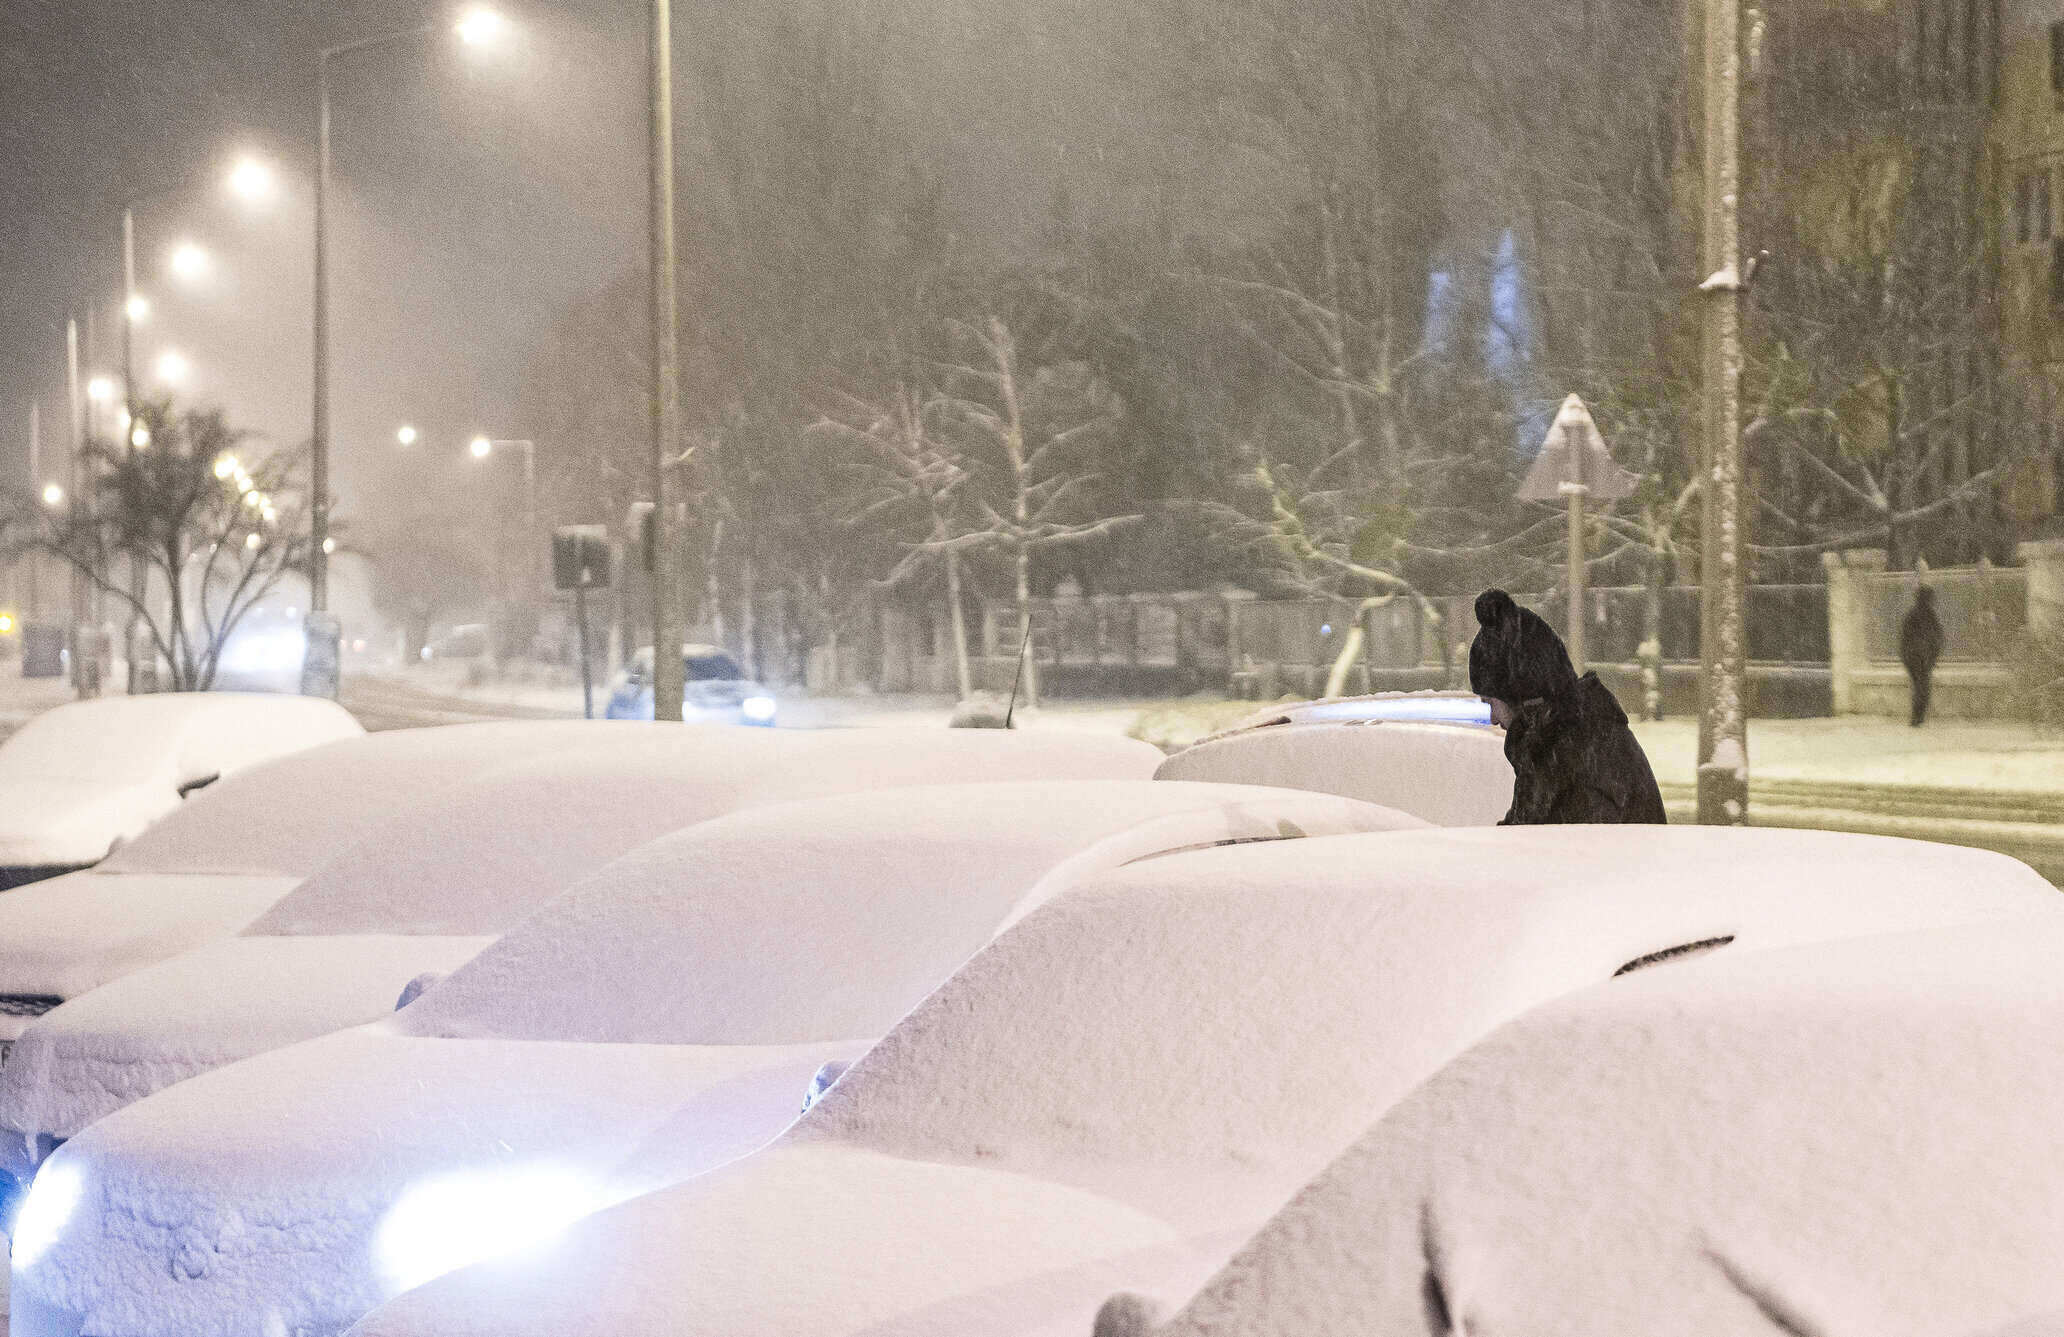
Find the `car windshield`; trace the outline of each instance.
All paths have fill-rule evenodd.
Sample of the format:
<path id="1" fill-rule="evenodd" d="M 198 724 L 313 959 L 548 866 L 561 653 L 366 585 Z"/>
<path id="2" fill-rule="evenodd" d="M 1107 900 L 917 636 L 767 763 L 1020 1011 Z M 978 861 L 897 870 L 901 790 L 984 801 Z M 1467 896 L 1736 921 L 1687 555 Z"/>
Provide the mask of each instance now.
<path id="1" fill-rule="evenodd" d="M 704 681 L 740 681 L 746 676 L 734 659 L 722 652 L 699 652 L 685 655 L 685 667 L 686 679 L 691 682 Z"/>

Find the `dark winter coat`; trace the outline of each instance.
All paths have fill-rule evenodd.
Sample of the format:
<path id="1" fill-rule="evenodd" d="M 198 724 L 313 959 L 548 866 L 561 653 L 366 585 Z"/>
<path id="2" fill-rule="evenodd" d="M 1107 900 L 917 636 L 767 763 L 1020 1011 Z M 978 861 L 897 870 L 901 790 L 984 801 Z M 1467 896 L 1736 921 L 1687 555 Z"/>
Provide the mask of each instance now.
<path id="1" fill-rule="evenodd" d="M 1470 650 L 1471 687 L 1478 695 L 1503 701 L 1512 712 L 1503 749 L 1515 772 L 1513 802 L 1502 824 L 1617 823 L 1665 823 L 1666 817 L 1654 775 L 1616 700 L 1594 673 L 1577 676 L 1560 639 L 1541 617 L 1517 605 L 1506 592 L 1485 591 L 1474 604 L 1480 630 Z"/>
<path id="2" fill-rule="evenodd" d="M 1934 590 L 1924 586 L 1917 591 L 1915 602 L 1903 619 L 1900 631 L 1900 654 L 1902 662 L 1911 674 L 1920 675 L 1931 673 L 1940 658 L 1945 644 L 1944 630 L 1934 607 Z"/>
<path id="3" fill-rule="evenodd" d="M 1508 727 L 1504 750 L 1515 771 L 1513 803 L 1501 824 L 1616 823 L 1666 823 L 1666 814 L 1652 770 L 1616 699 L 1594 673 L 1586 673 L 1571 693 L 1519 703 Z"/>

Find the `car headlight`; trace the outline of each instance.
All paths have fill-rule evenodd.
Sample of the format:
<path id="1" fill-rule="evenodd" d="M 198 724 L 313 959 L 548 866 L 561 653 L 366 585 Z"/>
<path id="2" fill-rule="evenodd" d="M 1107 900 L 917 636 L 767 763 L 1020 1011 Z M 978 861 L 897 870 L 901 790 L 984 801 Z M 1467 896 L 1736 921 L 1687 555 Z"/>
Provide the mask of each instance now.
<path id="1" fill-rule="evenodd" d="M 757 722 L 768 722 L 775 718 L 778 707 L 774 697 L 763 695 L 753 695 L 745 698 L 741 704 L 741 709 L 745 718 Z"/>
<path id="2" fill-rule="evenodd" d="M 33 1265 L 57 1240 L 71 1219 L 84 1195 L 85 1184 L 83 1172 L 69 1160 L 47 1165 L 36 1175 L 15 1222 L 12 1237 L 12 1264 L 17 1270 Z"/>
<path id="3" fill-rule="evenodd" d="M 405 1190 L 381 1221 L 373 1247 L 383 1280 L 396 1293 L 419 1286 L 439 1276 L 480 1261 L 547 1242 L 572 1223 L 608 1204 L 596 1182 L 563 1167 L 534 1166 L 452 1172 L 426 1179 Z"/>

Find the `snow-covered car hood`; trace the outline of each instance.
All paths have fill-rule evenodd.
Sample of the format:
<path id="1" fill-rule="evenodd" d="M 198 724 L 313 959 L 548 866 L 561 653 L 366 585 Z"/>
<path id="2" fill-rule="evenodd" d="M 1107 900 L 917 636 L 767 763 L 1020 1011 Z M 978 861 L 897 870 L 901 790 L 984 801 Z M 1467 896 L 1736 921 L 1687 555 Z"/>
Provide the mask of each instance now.
<path id="1" fill-rule="evenodd" d="M 195 1074 L 296 1042 L 381 1018 L 392 1012 L 403 988 L 420 973 L 448 971 L 477 953 L 490 938 L 380 935 L 237 937 L 216 942 L 113 981 L 40 1017 L 22 1032 L 0 1073 L 0 1125 L 19 1134 L 70 1137 L 100 1117 Z"/>
<path id="2" fill-rule="evenodd" d="M 660 1132 L 690 1142 L 706 1170 L 763 1146 L 794 1118 L 816 1068 L 865 1048 L 862 1042 L 775 1047 L 719 1047 L 418 1039 L 373 1024 L 283 1049 L 193 1079 L 111 1115 L 62 1148 L 42 1173 L 76 1177 L 88 1196 L 23 1281 L 38 1302 L 84 1317 L 89 1330 L 190 1337 L 259 1337 L 271 1331 L 330 1333 L 402 1290 L 463 1261 L 481 1210 L 463 1202 L 469 1189 L 491 1197 L 500 1185 L 545 1185 L 520 1194 L 520 1211 L 535 1222 L 585 1214 L 653 1186 L 616 1170 L 626 1148 Z"/>
<path id="3" fill-rule="evenodd" d="M 913 1160 L 849 1146 L 780 1148 L 580 1221 L 543 1250 L 463 1269 L 390 1301 L 350 1330 L 352 1337 L 562 1337 L 607 1333 L 622 1337 L 735 1337 L 744 1333 L 798 1332 L 820 1337 L 892 1331 L 929 1337 L 1066 1331 L 1084 1337 L 1114 1278 L 1166 1280 L 1204 1274 L 1235 1249 L 1248 1228 L 1173 1222 L 1117 1199 L 1054 1181 L 982 1166 Z"/>
<path id="4" fill-rule="evenodd" d="M 293 876 L 114 873 L 87 870 L 27 886 L 0 895 L 0 994 L 73 998 L 127 974 L 240 931 L 300 881 Z M 0 1017 L 0 1039 L 14 1039 L 26 1023 L 26 1018 Z"/>
<path id="5" fill-rule="evenodd" d="M 119 786 L 93 780 L 38 777 L 0 780 L 0 867 L 75 867 L 93 864 L 105 857 L 114 845 L 139 833 L 154 820 L 177 807 L 181 799 L 169 783 L 130 782 Z"/>

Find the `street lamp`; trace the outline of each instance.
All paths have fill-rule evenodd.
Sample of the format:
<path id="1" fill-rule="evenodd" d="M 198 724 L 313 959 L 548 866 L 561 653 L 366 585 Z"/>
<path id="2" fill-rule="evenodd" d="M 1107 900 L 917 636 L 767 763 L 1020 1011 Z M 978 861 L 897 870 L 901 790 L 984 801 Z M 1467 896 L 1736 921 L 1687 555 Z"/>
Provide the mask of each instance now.
<path id="1" fill-rule="evenodd" d="M 469 451 L 475 459 L 484 460 L 490 457 L 497 447 L 520 449 L 523 453 L 523 478 L 525 494 L 524 524 L 521 541 L 526 550 L 536 534 L 538 513 L 534 441 L 527 439 L 495 440 L 481 434 L 471 441 Z M 512 597 L 505 566 L 501 583 L 505 599 Z M 518 568 L 527 568 L 527 561 L 519 560 Z M 497 544 L 498 551 L 505 545 Z"/>
<path id="2" fill-rule="evenodd" d="M 396 430 L 396 439 L 400 446 L 405 447 L 413 446 L 419 438 L 419 433 L 413 425 L 404 424 Z"/>
<path id="3" fill-rule="evenodd" d="M 151 308 L 148 299 L 132 290 L 128 294 L 125 301 L 124 308 L 129 324 L 134 325 L 143 323 L 148 320 Z"/>
<path id="4" fill-rule="evenodd" d="M 491 454 L 493 447 L 493 442 L 485 436 L 476 436 L 471 442 L 469 448 L 473 457 L 477 459 L 485 459 Z"/>
<path id="5" fill-rule="evenodd" d="M 115 388 L 111 379 L 103 375 L 91 377 L 87 385 L 87 395 L 93 402 L 103 404 L 111 401 L 115 396 Z"/>
<path id="6" fill-rule="evenodd" d="M 211 266 L 210 257 L 202 247 L 192 241 L 182 241 L 174 246 L 170 253 L 169 264 L 174 276 L 183 282 L 194 283 L 205 277 Z"/>
<path id="7" fill-rule="evenodd" d="M 267 202 L 276 194 L 277 178 L 272 168 L 262 160 L 252 155 L 242 155 L 233 164 L 226 178 L 228 188 L 234 195 L 248 203 L 257 204 Z"/>
<path id="8" fill-rule="evenodd" d="M 44 506 L 55 509 L 63 504 L 65 494 L 62 486 L 54 482 L 45 486 L 42 491 L 41 496 Z"/>
<path id="9" fill-rule="evenodd" d="M 169 349 L 162 352 L 157 359 L 155 369 L 157 377 L 160 381 L 170 386 L 178 386 L 185 382 L 191 371 L 191 363 L 181 352 Z"/>
<path id="10" fill-rule="evenodd" d="M 507 27 L 507 20 L 496 11 L 485 7 L 474 7 L 466 12 L 455 25 L 455 32 L 467 46 L 483 46 L 491 43 L 500 37 Z"/>
<path id="11" fill-rule="evenodd" d="M 310 515 L 311 532 L 309 653 L 304 662 L 303 693 L 335 697 L 338 627 L 328 615 L 329 489 L 330 400 L 328 217 L 327 205 L 331 167 L 331 64 L 345 56 L 430 37 L 438 31 L 434 25 L 423 25 L 320 50 L 318 54 L 317 157 L 313 238 L 313 350 Z M 501 20 L 484 7 L 468 11 L 457 32 L 467 45 L 480 45 L 500 30 Z"/>

